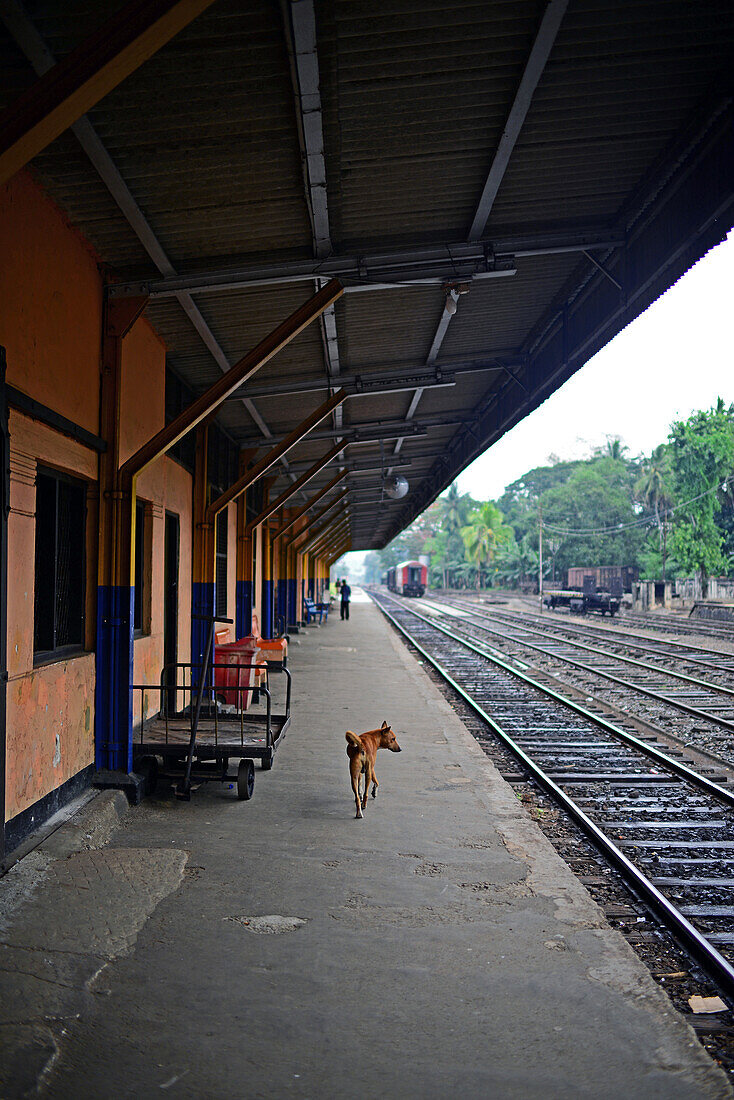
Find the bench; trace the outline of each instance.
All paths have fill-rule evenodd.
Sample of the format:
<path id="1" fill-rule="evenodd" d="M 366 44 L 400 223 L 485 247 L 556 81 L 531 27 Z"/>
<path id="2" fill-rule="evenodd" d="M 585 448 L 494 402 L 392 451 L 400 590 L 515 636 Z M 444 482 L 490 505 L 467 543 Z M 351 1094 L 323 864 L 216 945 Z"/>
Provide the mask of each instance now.
<path id="1" fill-rule="evenodd" d="M 329 603 L 321 602 L 317 603 L 308 597 L 304 597 L 304 608 L 307 625 L 318 616 L 319 625 L 324 619 L 328 620 Z"/>

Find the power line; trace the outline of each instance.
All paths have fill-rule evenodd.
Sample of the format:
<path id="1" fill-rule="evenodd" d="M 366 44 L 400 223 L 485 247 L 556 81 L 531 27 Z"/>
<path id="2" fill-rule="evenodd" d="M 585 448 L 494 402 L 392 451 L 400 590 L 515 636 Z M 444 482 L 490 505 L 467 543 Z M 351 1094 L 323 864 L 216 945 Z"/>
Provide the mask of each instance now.
<path id="1" fill-rule="evenodd" d="M 622 531 L 653 525 L 656 521 L 653 516 L 645 516 L 631 523 L 602 528 L 574 529 L 554 525 L 546 520 L 543 526 L 548 530 L 567 537 L 612 534 Z M 727 488 L 734 480 L 734 475 L 730 475 L 722 482 L 690 499 L 663 511 L 660 515 L 664 523 L 670 516 L 706 496 Z"/>

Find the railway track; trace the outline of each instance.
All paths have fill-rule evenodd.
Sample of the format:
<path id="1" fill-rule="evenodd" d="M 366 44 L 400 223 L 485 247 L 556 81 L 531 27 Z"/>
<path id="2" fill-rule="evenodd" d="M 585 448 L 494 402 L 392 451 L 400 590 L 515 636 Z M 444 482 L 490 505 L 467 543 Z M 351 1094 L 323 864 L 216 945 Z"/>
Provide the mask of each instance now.
<path id="1" fill-rule="evenodd" d="M 727 766 L 734 766 L 734 656 L 707 651 L 681 643 L 647 639 L 621 632 L 575 626 L 548 616 L 543 617 L 480 607 L 470 601 L 441 598 L 429 606 L 446 608 L 447 615 L 462 614 L 462 628 L 478 639 L 495 645 L 510 656 L 523 656 L 550 674 L 561 676 L 578 690 L 592 692 L 618 711 L 637 715 L 665 735 L 721 759 Z"/>
<path id="2" fill-rule="evenodd" d="M 437 597 L 448 604 L 480 611 L 488 611 L 510 621 L 521 621 L 548 628 L 571 637 L 577 637 L 604 642 L 612 646 L 619 645 L 646 655 L 650 660 L 661 658 L 668 661 L 671 657 L 693 668 L 699 666 L 734 673 L 734 653 L 729 653 L 706 646 L 670 639 L 658 638 L 648 632 L 657 630 L 655 623 L 648 623 L 645 630 L 636 630 L 628 626 L 626 617 L 608 622 L 604 625 L 552 611 L 546 611 L 541 614 L 529 607 L 520 612 L 497 608 L 454 596 Z"/>
<path id="3" fill-rule="evenodd" d="M 626 883 L 713 979 L 724 996 L 734 1001 L 734 793 L 684 762 L 643 741 L 624 728 L 541 683 L 464 634 L 462 621 L 454 620 L 451 628 L 420 613 L 407 602 L 372 592 L 372 598 L 396 628 L 480 720 L 478 739 L 490 756 L 498 743 L 513 756 L 519 770 L 537 783 L 572 820 L 623 877 Z"/>
<path id="4" fill-rule="evenodd" d="M 716 638 L 734 643 L 734 625 L 730 626 L 727 623 L 685 618 L 678 622 L 672 621 L 666 621 L 661 615 L 652 615 L 648 616 L 632 612 L 625 612 L 621 617 L 621 621 L 637 628 L 652 629 L 665 633 L 696 635 L 704 637 Z"/>
<path id="5" fill-rule="evenodd" d="M 659 633 L 692 636 L 715 639 L 734 644 L 734 623 L 728 624 L 722 621 L 684 618 L 682 613 L 673 613 L 668 616 L 652 612 L 647 614 L 623 609 L 614 619 L 605 621 L 618 627 L 646 631 L 654 630 Z M 530 614 L 538 607 L 538 596 L 530 597 L 510 591 L 499 591 L 502 597 L 526 604 Z M 550 614 L 564 616 L 568 614 L 557 609 Z"/>

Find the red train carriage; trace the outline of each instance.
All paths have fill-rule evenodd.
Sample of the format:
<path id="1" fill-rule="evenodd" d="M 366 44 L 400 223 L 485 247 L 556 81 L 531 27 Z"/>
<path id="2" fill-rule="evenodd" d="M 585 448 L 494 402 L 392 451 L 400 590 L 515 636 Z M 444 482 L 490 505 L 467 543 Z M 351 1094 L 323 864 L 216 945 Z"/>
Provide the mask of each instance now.
<path id="1" fill-rule="evenodd" d="M 418 561 L 407 561 L 389 569 L 387 575 L 387 586 L 390 591 L 406 596 L 414 596 L 419 597 L 424 594 L 427 584 L 427 566 Z"/>

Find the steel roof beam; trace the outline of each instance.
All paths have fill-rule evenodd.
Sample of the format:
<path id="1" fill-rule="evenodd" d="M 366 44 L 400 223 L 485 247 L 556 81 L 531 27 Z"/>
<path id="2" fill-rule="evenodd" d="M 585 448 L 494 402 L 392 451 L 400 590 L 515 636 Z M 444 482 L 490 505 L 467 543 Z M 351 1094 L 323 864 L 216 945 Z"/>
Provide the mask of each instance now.
<path id="1" fill-rule="evenodd" d="M 449 325 L 458 308 L 459 294 L 455 289 L 450 289 L 447 294 L 443 312 L 439 321 L 426 361 L 426 367 L 433 367 L 438 357 L 442 343 L 448 330 Z M 407 422 L 412 421 L 423 393 L 426 387 L 422 385 L 416 388 L 405 416 Z M 403 444 L 403 436 L 396 440 L 393 453 L 398 456 Z M 393 467 L 388 467 L 387 474 L 391 473 Z M 450 303 L 453 303 L 453 308 L 450 308 Z"/>
<path id="2" fill-rule="evenodd" d="M 132 0 L 47 72 L 0 115 L 0 185 L 9 179 L 212 4 L 213 0 Z"/>
<path id="3" fill-rule="evenodd" d="M 206 521 L 211 524 L 219 512 L 244 492 L 251 485 L 261 477 L 286 453 L 311 433 L 313 428 L 330 414 L 347 396 L 343 391 L 338 391 L 301 422 L 286 436 L 279 440 L 265 456 L 242 474 L 238 480 L 206 508 Z"/>
<path id="4" fill-rule="evenodd" d="M 247 522 L 245 529 L 245 537 L 249 537 L 250 533 L 259 523 L 263 522 L 284 506 L 287 501 L 331 462 L 333 458 L 346 448 L 344 444 L 338 443 L 325 454 L 271 502 L 253 519 Z"/>
<path id="5" fill-rule="evenodd" d="M 311 516 L 307 520 L 304 526 L 288 538 L 285 544 L 287 548 L 296 543 L 316 523 L 341 501 L 346 504 L 345 498 L 348 492 L 345 487 L 335 498 L 325 503 Z M 295 521 L 307 513 L 316 503 L 315 497 L 287 521 L 273 534 L 273 539 L 278 538 L 288 530 Z"/>
<path id="6" fill-rule="evenodd" d="M 468 241 L 476 241 L 483 235 L 490 213 L 516 143 L 527 115 L 533 95 L 540 80 L 557 35 L 568 5 L 568 0 L 550 0 L 545 10 L 510 111 L 477 207 L 468 236 Z"/>
<path id="7" fill-rule="evenodd" d="M 341 289 L 337 283 L 326 288 L 301 306 L 264 338 L 175 418 L 152 437 L 121 465 L 120 474 L 123 479 L 137 476 L 151 463 L 166 452 L 215 410 L 243 379 L 253 374 L 311 323 L 329 303 L 339 296 Z M 345 399 L 347 395 L 338 393 L 320 408 Z"/>
<path id="8" fill-rule="evenodd" d="M 350 530 L 350 516 L 346 511 L 341 522 L 336 522 L 318 538 L 312 543 L 302 548 L 301 552 L 307 552 L 314 557 L 320 557 L 330 549 L 338 545 L 343 538 L 348 537 Z"/>
<path id="9" fill-rule="evenodd" d="M 304 553 L 309 551 L 318 546 L 323 539 L 330 537 L 331 532 L 340 532 L 348 527 L 349 521 L 349 506 L 345 504 L 344 509 L 312 531 L 307 539 L 296 548 L 298 553 Z"/>
<path id="10" fill-rule="evenodd" d="M 421 366 L 410 368 L 397 364 L 391 369 L 368 370 L 364 373 L 356 372 L 339 375 L 340 385 L 354 395 L 365 394 L 400 392 L 420 386 L 426 388 L 452 384 L 456 374 L 479 373 L 502 370 L 509 374 L 513 368 L 525 366 L 527 358 L 514 351 L 504 349 L 476 360 L 456 359 L 445 360 L 431 367 Z M 259 386 L 248 386 L 247 390 L 235 393 L 230 400 L 241 399 L 244 393 L 251 397 L 271 397 L 297 393 L 316 392 L 327 388 L 328 383 L 321 377 L 300 380 L 291 376 L 280 375 Z"/>
<path id="11" fill-rule="evenodd" d="M 366 459 L 362 462 L 354 462 L 342 459 L 340 464 L 343 464 L 345 473 L 353 477 L 358 477 L 372 473 L 381 471 L 384 467 L 384 463 L 381 463 L 379 459 L 375 457 L 374 461 Z M 305 462 L 297 463 L 293 462 L 290 468 L 295 475 L 303 472 L 309 467 Z M 413 461 L 411 458 L 402 458 L 399 464 L 401 468 L 407 468 L 411 466 Z M 436 457 L 435 454 L 431 457 Z"/>
<path id="12" fill-rule="evenodd" d="M 282 7 L 295 96 L 299 139 L 301 145 L 306 196 L 312 227 L 314 255 L 318 260 L 328 256 L 332 250 L 329 221 L 323 129 L 322 108 L 320 94 L 316 28 L 313 0 L 283 0 Z M 341 372 L 335 310 L 332 306 L 321 316 L 320 323 L 326 370 L 330 380 L 334 382 Z M 334 421 L 336 427 L 342 427 L 342 408 L 335 410 Z M 321 278 L 316 278 L 316 290 L 323 284 Z"/>
<path id="13" fill-rule="evenodd" d="M 237 261 L 224 267 L 216 259 L 198 272 L 156 279 L 127 279 L 111 287 L 109 293 L 114 297 L 148 295 L 153 299 L 172 297 L 179 291 L 202 294 L 260 286 L 337 277 L 345 284 L 345 292 L 378 289 L 415 283 L 442 284 L 447 281 L 465 281 L 482 276 L 491 277 L 514 274 L 514 258 L 573 253 L 619 247 L 624 243 L 624 235 L 603 226 L 582 232 L 548 233 L 491 242 L 457 242 L 431 246 L 419 245 L 399 251 L 366 253 L 361 255 L 332 255 L 325 259 L 284 261 L 263 265 Z"/>
<path id="14" fill-rule="evenodd" d="M 347 539 L 330 553 L 326 560 L 327 567 L 330 569 L 343 555 L 351 549 L 351 539 Z"/>
<path id="15" fill-rule="evenodd" d="M 303 505 L 282 522 L 271 536 L 273 542 L 285 533 L 301 518 L 305 515 L 331 491 L 338 483 L 344 480 L 346 475 L 343 471 L 338 473 L 320 490 L 316 493 Z M 327 503 L 317 515 L 324 514 L 346 495 L 348 490 L 344 487 L 331 502 Z"/>
<path id="16" fill-rule="evenodd" d="M 312 541 L 336 522 L 345 512 L 348 507 L 348 502 L 345 498 L 346 489 L 326 507 L 321 509 L 310 519 L 308 524 L 287 541 L 287 545 L 292 547 L 297 551 L 302 550 Z M 337 504 L 341 505 L 339 511 L 329 519 L 323 518 L 335 508 Z"/>
<path id="17" fill-rule="evenodd" d="M 406 424 L 405 420 L 368 422 L 337 429 L 323 429 L 310 435 L 309 442 L 328 440 L 339 436 L 346 444 L 357 445 L 364 445 L 388 439 L 393 439 L 403 436 L 418 436 L 427 434 L 428 428 L 456 426 L 466 424 L 466 418 L 445 419 L 440 417 L 424 418 L 419 422 Z M 262 446 L 262 441 L 258 439 L 244 438 L 237 440 L 238 446 L 245 447 Z M 272 442 L 278 442 L 277 438 Z"/>
<path id="18" fill-rule="evenodd" d="M 480 199 L 469 234 L 469 243 L 477 241 L 482 235 L 498 190 L 517 139 L 529 108 L 533 93 L 541 75 L 567 7 L 568 0 L 550 0 L 543 17 L 501 139 Z M 426 362 L 430 366 L 436 359 L 452 318 L 457 313 L 459 294 L 452 288 L 447 294 L 446 302 Z M 424 389 L 418 388 L 415 392 L 406 415 L 406 420 L 410 421 L 414 417 Z M 396 441 L 394 449 L 395 456 L 400 452 L 403 442 L 401 438 Z"/>
<path id="19" fill-rule="evenodd" d="M 263 398 L 302 393 L 318 392 L 328 388 L 331 381 L 348 391 L 351 395 L 393 393 L 413 389 L 419 384 L 425 388 L 444 388 L 456 385 L 453 371 L 443 369 L 439 371 L 413 371 L 393 376 L 379 375 L 373 380 L 370 375 L 342 374 L 333 379 L 318 378 L 299 380 L 295 378 L 279 380 L 253 387 L 248 386 L 247 390 L 234 394 L 230 400 L 242 400 L 244 396 Z M 486 371 L 502 369 L 495 363 L 485 365 L 479 369 Z"/>
<path id="20" fill-rule="evenodd" d="M 536 37 L 478 205 L 468 238 L 470 244 L 479 240 L 483 233 L 495 198 L 529 108 L 532 97 L 549 55 L 569 0 L 550 0 L 543 17 L 540 28 Z M 456 290 L 452 289 L 447 293 L 446 303 L 435 334 L 427 360 L 427 365 L 435 362 L 452 318 L 457 313 L 459 296 Z M 406 420 L 410 421 L 415 414 L 423 392 L 423 388 L 417 388 L 406 414 Z M 396 442 L 393 454 L 398 455 L 404 441 L 400 437 Z M 588 256 L 588 251 L 584 249 L 584 254 Z"/>

